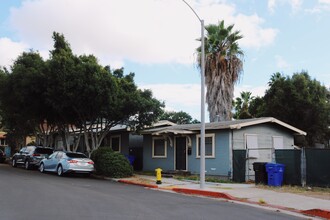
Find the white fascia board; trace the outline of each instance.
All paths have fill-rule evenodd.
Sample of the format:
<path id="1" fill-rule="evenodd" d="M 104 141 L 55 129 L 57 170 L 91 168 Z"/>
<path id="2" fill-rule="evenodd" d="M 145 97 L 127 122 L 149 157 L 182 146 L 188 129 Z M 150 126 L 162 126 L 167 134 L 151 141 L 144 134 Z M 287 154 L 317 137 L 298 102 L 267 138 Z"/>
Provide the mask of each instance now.
<path id="1" fill-rule="evenodd" d="M 272 117 L 266 117 L 268 118 L 264 118 L 253 120 L 254 121 L 245 122 L 229 126 L 231 130 L 232 129 L 240 129 L 241 127 L 245 127 L 259 124 L 271 122 L 272 123 L 276 123 L 280 125 L 298 133 L 298 134 L 306 136 L 307 134 L 307 133 L 301 130 L 290 125 Z"/>

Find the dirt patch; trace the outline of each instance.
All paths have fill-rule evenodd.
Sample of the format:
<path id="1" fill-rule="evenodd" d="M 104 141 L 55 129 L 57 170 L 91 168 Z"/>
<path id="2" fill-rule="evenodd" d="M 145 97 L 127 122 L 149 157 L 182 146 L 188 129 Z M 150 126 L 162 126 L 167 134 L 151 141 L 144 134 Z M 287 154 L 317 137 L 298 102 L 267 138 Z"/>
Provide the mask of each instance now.
<path id="1" fill-rule="evenodd" d="M 277 192 L 292 193 L 310 197 L 322 199 L 326 200 L 330 200 L 330 188 L 310 187 L 290 186 L 275 187 L 260 185 L 259 185 L 256 187 L 263 189 L 272 190 Z"/>

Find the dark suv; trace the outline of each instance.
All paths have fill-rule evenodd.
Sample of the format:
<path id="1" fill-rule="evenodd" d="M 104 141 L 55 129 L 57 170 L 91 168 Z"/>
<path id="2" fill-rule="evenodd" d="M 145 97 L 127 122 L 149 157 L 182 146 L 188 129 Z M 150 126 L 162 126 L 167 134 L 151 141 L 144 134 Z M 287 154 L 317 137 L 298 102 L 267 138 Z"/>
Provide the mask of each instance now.
<path id="1" fill-rule="evenodd" d="M 15 167 L 20 164 L 24 165 L 25 169 L 30 169 L 30 168 L 39 166 L 40 161 L 49 155 L 53 153 L 53 149 L 51 148 L 32 146 L 27 146 L 22 148 L 19 152 L 14 154 L 12 158 L 12 166 Z"/>

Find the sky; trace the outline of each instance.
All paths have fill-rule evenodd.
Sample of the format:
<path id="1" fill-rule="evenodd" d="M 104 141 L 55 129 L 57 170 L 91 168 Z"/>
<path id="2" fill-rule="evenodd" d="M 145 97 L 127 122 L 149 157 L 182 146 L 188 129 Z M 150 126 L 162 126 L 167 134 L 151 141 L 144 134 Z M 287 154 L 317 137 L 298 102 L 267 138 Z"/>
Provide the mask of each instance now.
<path id="1" fill-rule="evenodd" d="M 56 31 L 64 35 L 76 55 L 94 54 L 102 65 L 110 65 L 112 69 L 124 67 L 126 73 L 135 72 L 135 81 L 139 88 L 152 90 L 154 97 L 165 102 L 167 111 L 183 111 L 188 113 L 195 119 L 200 120 L 201 110 L 201 81 L 200 72 L 196 64 L 196 49 L 201 43 L 195 39 L 201 38 L 201 23 L 189 7 L 181 0 L 0 0 L 0 65 L 10 69 L 13 62 L 23 51 L 37 50 L 45 60 L 49 58 L 49 52 L 53 47 L 52 33 Z M 306 69 L 310 76 L 330 88 L 330 0 L 185 0 L 206 24 L 216 24 L 223 19 L 226 25 L 235 24 L 234 29 L 240 31 L 244 37 L 238 42 L 244 52 L 243 63 L 244 72 L 240 80 L 235 86 L 235 97 L 239 96 L 241 91 L 251 91 L 253 96 L 263 96 L 272 73 L 280 72 L 287 77 Z M 206 110 L 206 121 L 208 121 L 208 115 Z"/>

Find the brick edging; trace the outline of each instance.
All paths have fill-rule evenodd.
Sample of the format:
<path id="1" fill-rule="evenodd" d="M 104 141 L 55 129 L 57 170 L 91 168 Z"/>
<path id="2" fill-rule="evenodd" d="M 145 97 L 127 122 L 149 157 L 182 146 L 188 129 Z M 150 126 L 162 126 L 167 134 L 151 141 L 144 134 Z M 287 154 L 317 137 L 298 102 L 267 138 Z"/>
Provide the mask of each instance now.
<path id="1" fill-rule="evenodd" d="M 230 200 L 237 200 L 236 198 L 228 194 L 220 192 L 207 191 L 194 189 L 178 188 L 173 188 L 172 190 L 179 193 L 189 194 L 205 196 L 209 197 L 218 198 L 222 198 Z"/>
<path id="2" fill-rule="evenodd" d="M 307 210 L 299 211 L 302 213 L 308 215 L 321 217 L 326 219 L 330 219 L 330 211 L 326 210 L 318 209 L 309 209 L 311 210 Z"/>

